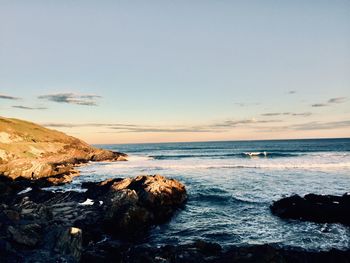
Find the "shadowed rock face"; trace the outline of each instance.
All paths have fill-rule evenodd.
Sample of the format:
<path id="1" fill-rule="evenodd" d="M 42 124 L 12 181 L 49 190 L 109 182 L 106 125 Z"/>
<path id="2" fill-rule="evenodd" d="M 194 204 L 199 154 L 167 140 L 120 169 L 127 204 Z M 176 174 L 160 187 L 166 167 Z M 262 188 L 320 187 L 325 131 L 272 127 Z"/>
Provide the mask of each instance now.
<path id="1" fill-rule="evenodd" d="M 0 174 L 13 179 L 20 177 L 28 179 L 37 179 L 56 176 L 56 178 L 51 180 L 53 184 L 70 182 L 72 177 L 76 176 L 78 173 L 74 168 L 75 165 L 92 161 L 125 161 L 127 156 L 126 154 L 99 149 L 97 149 L 78 139 L 57 131 L 45 128 L 36 124 L 20 120 L 0 117 Z"/>
<path id="2" fill-rule="evenodd" d="M 286 218 L 303 220 L 324 223 L 341 223 L 346 225 L 350 225 L 350 194 L 344 194 L 343 196 L 321 195 L 309 194 L 302 197 L 298 195 L 294 195 L 277 201 L 272 204 L 270 208 L 272 213 L 282 218 Z"/>
<path id="3" fill-rule="evenodd" d="M 0 193 L 0 258 L 5 262 L 56 262 L 56 260 L 66 260 L 61 262 L 78 262 L 84 254 L 94 250 L 97 244 L 107 236 L 111 238 L 123 240 L 130 240 L 145 234 L 151 225 L 159 224 L 169 219 L 184 203 L 187 197 L 184 185 L 177 181 L 158 175 L 152 176 L 140 176 L 128 179 L 112 179 L 97 183 L 91 183 L 83 185 L 89 190 L 85 192 L 51 192 L 42 190 L 36 186 L 36 181 L 10 181 L 9 179 L 0 181 L 0 188 L 7 190 Z M 29 191 L 20 192 L 29 186 Z"/>
<path id="4" fill-rule="evenodd" d="M 168 179 L 158 174 L 153 176 L 140 176 L 133 178 L 107 180 L 100 183 L 91 183 L 83 184 L 82 188 L 88 188 L 86 195 L 95 200 L 102 200 L 108 208 L 104 215 L 104 224 L 106 231 L 112 234 L 119 235 L 126 232 L 130 234 L 137 234 L 151 224 L 161 223 L 169 219 L 173 213 L 176 207 L 181 206 L 187 198 L 186 190 L 184 185 L 177 181 L 172 179 Z"/>

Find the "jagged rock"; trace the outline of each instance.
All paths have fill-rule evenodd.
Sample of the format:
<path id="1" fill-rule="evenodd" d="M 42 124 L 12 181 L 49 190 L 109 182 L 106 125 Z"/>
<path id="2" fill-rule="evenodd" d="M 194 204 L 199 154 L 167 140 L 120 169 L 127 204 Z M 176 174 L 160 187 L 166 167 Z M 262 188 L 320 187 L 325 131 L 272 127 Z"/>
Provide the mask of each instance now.
<path id="1" fill-rule="evenodd" d="M 111 179 L 98 183 L 93 183 L 83 184 L 83 187 L 88 189 L 86 194 L 90 198 L 97 200 L 101 200 L 105 211 L 103 216 L 104 220 L 105 229 L 109 232 L 120 235 L 126 233 L 138 233 L 150 225 L 163 222 L 170 218 L 173 213 L 184 203 L 187 197 L 185 186 L 176 180 L 166 178 L 158 174 L 153 176 L 139 176 L 135 178 L 117 179 Z"/>
<path id="2" fill-rule="evenodd" d="M 264 245 L 238 246 L 234 246 L 224 249 L 215 243 L 209 243 L 202 240 L 196 242 L 184 245 L 168 245 L 160 247 L 152 247 L 148 245 L 124 245 L 111 241 L 107 241 L 101 244 L 96 244 L 93 249 L 85 251 L 81 262 L 95 263 L 100 262 L 118 262 L 141 263 L 145 262 L 152 263 L 158 263 L 162 262 L 167 263 L 228 263 L 234 262 L 253 263 L 312 263 L 316 262 L 320 263 L 325 262 L 349 263 L 350 250 L 345 251 L 337 250 L 324 251 L 320 252 L 306 251 L 301 249 L 289 248 L 279 248 L 273 245 L 268 244 Z"/>
<path id="3" fill-rule="evenodd" d="M 20 215 L 17 211 L 13 210 L 4 210 L 3 213 L 7 216 L 9 220 L 14 221 L 18 221 L 20 219 Z"/>
<path id="4" fill-rule="evenodd" d="M 81 257 L 82 249 L 82 230 L 78 228 L 74 227 L 70 227 L 70 228 L 63 230 L 58 237 L 56 243 L 55 250 L 59 252 L 60 254 L 67 255 L 71 256 L 77 262 L 79 262 Z"/>
<path id="5" fill-rule="evenodd" d="M 346 225 L 350 225 L 350 194 L 344 194 L 343 196 L 321 195 L 309 194 L 302 197 L 298 195 L 294 195 L 289 197 L 283 198 L 273 203 L 270 207 L 272 213 L 282 218 L 286 218 L 304 220 L 317 222 L 324 223 L 341 223 Z"/>
<path id="6" fill-rule="evenodd" d="M 96 150 L 94 155 L 92 156 L 90 160 L 93 161 L 104 161 L 108 160 L 113 161 L 127 161 L 127 154 L 118 152 L 107 151 L 105 150 L 98 150 L 100 149 Z"/>
<path id="7" fill-rule="evenodd" d="M 19 244 L 29 247 L 35 247 L 41 239 L 41 226 L 35 223 L 32 224 L 20 225 L 18 227 L 10 226 L 8 228 L 9 233 L 12 235 L 13 240 Z"/>
<path id="8" fill-rule="evenodd" d="M 111 179 L 103 182 L 84 184 L 89 189 L 85 192 L 51 192 L 40 189 L 37 185 L 40 181 L 17 180 L 8 182 L 10 186 L 6 203 L 0 205 L 0 236 L 4 241 L 0 246 L 0 255 L 4 262 L 46 262 L 49 258 L 53 262 L 79 262 L 82 253 L 91 253 L 85 248 L 93 246 L 108 236 L 112 235 L 121 239 L 133 239 L 137 235 L 145 234 L 150 225 L 158 224 L 168 219 L 186 200 L 186 191 L 184 185 L 175 180 L 167 179 L 162 176 L 156 175 L 154 176 L 140 176 L 129 179 Z M 118 247 L 114 241 L 114 248 Z"/>

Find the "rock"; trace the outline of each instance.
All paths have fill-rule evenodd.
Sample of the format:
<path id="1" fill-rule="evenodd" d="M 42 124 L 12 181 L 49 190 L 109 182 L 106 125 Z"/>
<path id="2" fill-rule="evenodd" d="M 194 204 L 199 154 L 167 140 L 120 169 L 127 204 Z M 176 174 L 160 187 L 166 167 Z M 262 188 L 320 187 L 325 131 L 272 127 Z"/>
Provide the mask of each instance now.
<path id="1" fill-rule="evenodd" d="M 169 219 L 176 210 L 183 205 L 187 198 L 186 190 L 184 185 L 177 181 L 172 179 L 168 179 L 159 175 L 151 176 L 140 176 L 133 178 L 107 180 L 99 183 L 93 183 L 83 184 L 83 187 L 88 189 L 86 193 L 89 198 L 102 201 L 105 212 L 103 216 L 104 220 L 104 225 L 107 232 L 118 235 L 123 234 L 135 234 L 140 233 L 151 225 L 162 223 Z"/>
<path id="2" fill-rule="evenodd" d="M 222 249 L 220 245 L 216 243 L 206 242 L 202 240 L 198 240 L 193 243 L 194 247 L 198 249 L 198 250 L 205 255 L 216 255 L 220 253 Z"/>
<path id="3" fill-rule="evenodd" d="M 110 151 L 102 150 L 96 150 L 93 156 L 92 156 L 90 160 L 93 161 L 107 161 L 105 160 L 114 161 L 127 161 L 127 157 L 128 155 L 123 153 Z"/>
<path id="4" fill-rule="evenodd" d="M 41 226 L 37 224 L 33 223 L 34 224 L 21 225 L 16 228 L 14 226 L 10 226 L 9 225 L 8 230 L 12 236 L 13 240 L 19 244 L 29 247 L 34 247 L 38 244 L 41 239 L 41 235 L 40 230 L 41 232 Z"/>
<path id="5" fill-rule="evenodd" d="M 20 215 L 17 211 L 13 210 L 4 210 L 3 213 L 10 219 L 8 220 L 14 221 L 18 221 L 20 219 Z"/>
<path id="6" fill-rule="evenodd" d="M 77 165 L 91 161 L 125 161 L 127 156 L 126 154 L 101 149 L 97 149 L 78 139 L 57 131 L 45 128 L 39 125 L 21 120 L 0 117 L 0 176 L 3 176 L 14 179 L 21 177 L 30 180 L 36 180 L 49 177 L 56 177 L 48 181 L 48 183 L 59 184 L 70 182 L 73 177 L 77 175 L 77 171 L 73 168 Z"/>
<path id="7" fill-rule="evenodd" d="M 316 222 L 323 223 L 341 223 L 346 225 L 350 225 L 350 194 L 344 194 L 343 196 L 321 195 L 309 194 L 302 197 L 295 195 L 289 197 L 283 198 L 273 203 L 270 207 L 272 213 L 282 218 L 286 218 L 303 220 Z"/>
<path id="8" fill-rule="evenodd" d="M 71 256 L 76 262 L 79 262 L 81 258 L 82 248 L 82 230 L 78 228 L 74 227 L 70 227 L 70 228 L 63 230 L 59 235 L 56 243 L 55 250 L 60 254 Z"/>
<path id="9" fill-rule="evenodd" d="M 213 243 L 209 243 L 202 240 L 184 245 L 169 245 L 158 247 L 152 247 L 148 245 L 135 245 L 129 244 L 124 246 L 119 243 L 108 241 L 101 244 L 96 244 L 92 250 L 86 249 L 82 258 L 82 262 L 119 262 L 140 263 L 145 262 L 158 263 L 162 262 L 177 263 L 209 263 L 229 263 L 233 262 L 254 263 L 269 263 L 273 262 L 284 263 L 299 263 L 328 262 L 349 263 L 350 250 L 345 251 L 337 250 L 324 251 L 320 252 L 309 251 L 293 248 L 279 248 L 273 245 L 268 244 L 264 245 L 238 246 L 232 246 L 225 249 L 221 249 L 220 245 Z"/>

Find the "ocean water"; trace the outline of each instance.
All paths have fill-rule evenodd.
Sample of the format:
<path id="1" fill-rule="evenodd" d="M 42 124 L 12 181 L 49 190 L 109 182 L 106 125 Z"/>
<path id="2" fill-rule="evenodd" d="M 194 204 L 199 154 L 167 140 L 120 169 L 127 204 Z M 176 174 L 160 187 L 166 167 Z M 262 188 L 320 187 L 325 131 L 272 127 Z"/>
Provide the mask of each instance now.
<path id="1" fill-rule="evenodd" d="M 96 145 L 103 148 L 127 153 L 130 157 L 129 162 L 105 163 L 93 163 L 80 167 L 81 176 L 64 188 L 78 190 L 82 181 L 98 181 L 113 177 L 128 177 L 143 174 L 159 174 L 180 180 L 186 185 L 189 198 L 185 208 L 177 213 L 168 223 L 153 228 L 143 242 L 155 245 L 186 243 L 199 239 L 218 243 L 223 246 L 236 245 L 273 243 L 282 246 L 291 246 L 314 250 L 327 250 L 331 248 L 350 249 L 350 228 L 339 224 L 322 224 L 279 219 L 270 213 L 269 206 L 274 200 L 293 194 L 303 195 L 308 193 L 341 195 L 350 191 L 350 139 L 322 139 L 316 140 L 252 141 L 228 142 L 164 143 L 154 144 Z"/>

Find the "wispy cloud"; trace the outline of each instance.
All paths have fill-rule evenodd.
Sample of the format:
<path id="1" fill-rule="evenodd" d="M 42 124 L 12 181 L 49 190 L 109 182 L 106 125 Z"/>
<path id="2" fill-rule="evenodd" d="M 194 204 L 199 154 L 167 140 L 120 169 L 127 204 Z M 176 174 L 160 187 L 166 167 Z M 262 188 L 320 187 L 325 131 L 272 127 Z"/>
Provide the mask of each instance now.
<path id="1" fill-rule="evenodd" d="M 315 104 L 310 105 L 313 107 L 323 107 L 330 106 L 328 104 L 324 103 L 317 103 Z"/>
<path id="2" fill-rule="evenodd" d="M 345 97 L 339 97 L 335 98 L 332 98 L 328 100 L 329 105 L 330 104 L 334 104 L 343 103 L 347 101 L 347 98 Z"/>
<path id="3" fill-rule="evenodd" d="M 13 100 L 20 100 L 21 98 L 8 95 L 2 94 L 0 94 L 0 99 Z"/>
<path id="4" fill-rule="evenodd" d="M 272 123 L 281 122 L 281 120 L 258 120 L 254 119 L 228 120 L 224 121 L 215 123 L 202 125 L 184 126 L 162 126 L 138 125 L 134 124 L 112 123 L 82 123 L 78 124 L 66 123 L 42 123 L 42 125 L 46 127 L 57 128 L 71 128 L 92 127 L 101 128 L 113 131 L 119 133 L 125 133 L 129 132 L 134 133 L 138 132 L 141 133 L 199 133 L 208 132 L 223 132 L 233 128 L 246 125 L 250 126 L 263 123 Z"/>
<path id="5" fill-rule="evenodd" d="M 239 106 L 241 107 L 252 106 L 256 106 L 261 104 L 257 102 L 248 103 L 250 102 L 247 103 L 241 102 L 240 102 L 235 102 L 234 104 Z"/>
<path id="6" fill-rule="evenodd" d="M 343 103 L 347 101 L 347 97 L 338 97 L 334 98 L 330 98 L 327 102 L 328 103 L 317 103 L 310 105 L 313 107 L 324 107 L 329 106 L 333 104 L 338 104 Z"/>
<path id="7" fill-rule="evenodd" d="M 300 130 L 304 131 L 313 130 L 327 130 L 350 127 L 350 120 L 346 120 L 342 121 L 338 121 L 326 122 L 317 121 L 309 122 L 298 124 L 286 125 L 282 126 L 266 127 L 261 127 L 260 126 L 258 130 L 255 131 L 260 132 L 273 132 L 280 131 L 278 132 L 287 131 L 295 131 Z"/>
<path id="8" fill-rule="evenodd" d="M 67 128 L 86 127 L 126 127 L 126 128 L 131 127 L 136 127 L 137 125 L 130 124 L 112 123 L 83 123 L 79 124 L 67 123 L 44 123 L 40 124 L 46 127 L 61 128 Z"/>
<path id="9" fill-rule="evenodd" d="M 40 99 L 44 99 L 55 102 L 60 103 L 64 103 L 80 105 L 91 106 L 97 106 L 97 105 L 96 99 L 101 98 L 101 96 L 93 94 L 84 94 L 64 93 L 57 93 L 59 94 L 54 94 L 44 95 L 37 97 Z"/>
<path id="10" fill-rule="evenodd" d="M 288 94 L 295 94 L 297 92 L 295 90 L 292 90 L 288 91 Z"/>
<path id="11" fill-rule="evenodd" d="M 295 113 L 291 112 L 275 112 L 271 113 L 264 113 L 260 115 L 263 116 L 271 116 L 269 117 L 274 116 L 301 116 L 305 117 L 310 116 L 313 114 L 310 112 Z"/>
<path id="12" fill-rule="evenodd" d="M 45 107 L 31 107 L 20 105 L 13 105 L 15 106 L 11 106 L 14 108 L 26 110 L 45 110 L 49 108 Z"/>
<path id="13" fill-rule="evenodd" d="M 333 129 L 346 127 L 350 127 L 350 120 L 345 120 L 347 121 L 342 121 L 324 122 L 312 122 L 300 124 L 292 126 L 292 129 L 297 130 L 314 130 L 329 129 Z"/>
<path id="14" fill-rule="evenodd" d="M 217 130 L 202 126 L 178 127 L 158 127 L 143 125 L 128 124 L 116 123 L 84 123 L 80 124 L 62 123 L 42 123 L 42 125 L 46 127 L 57 128 L 77 128 L 88 127 L 103 128 L 113 130 L 113 132 L 121 133 L 125 133 L 129 132 L 134 133 L 138 132 L 149 133 L 162 133 L 166 132 L 171 133 L 175 133 L 198 132 L 213 132 Z"/>
<path id="15" fill-rule="evenodd" d="M 101 128 L 96 132 L 101 133 L 218 133 L 227 132 L 237 128 L 255 129 L 259 132 L 293 131 L 294 130 L 320 130 L 350 127 L 350 120 L 328 122 L 316 121 L 297 124 L 283 125 L 284 121 L 278 119 L 258 120 L 253 118 L 251 119 L 227 120 L 219 122 L 200 125 L 176 126 L 178 125 L 170 126 L 163 126 L 161 125 L 157 126 L 122 123 L 82 123 L 78 124 L 64 123 L 42 123 L 42 126 L 56 128 L 77 128 L 90 127 Z M 288 113 L 288 115 L 299 114 L 307 115 L 307 113 Z M 278 115 L 283 115 L 287 113 L 278 113 Z"/>
<path id="16" fill-rule="evenodd" d="M 282 120 L 257 120 L 254 118 L 250 119 L 233 120 L 229 120 L 213 124 L 208 126 L 208 127 L 223 128 L 229 128 L 245 125 L 268 123 L 271 123 L 282 122 Z"/>
<path id="17" fill-rule="evenodd" d="M 194 133 L 213 132 L 220 132 L 217 130 L 204 128 L 202 127 L 196 127 L 190 128 L 192 127 L 186 128 L 144 128 L 142 127 L 128 128 L 112 127 L 111 129 L 117 130 L 121 133 L 131 132 L 134 133 Z"/>

